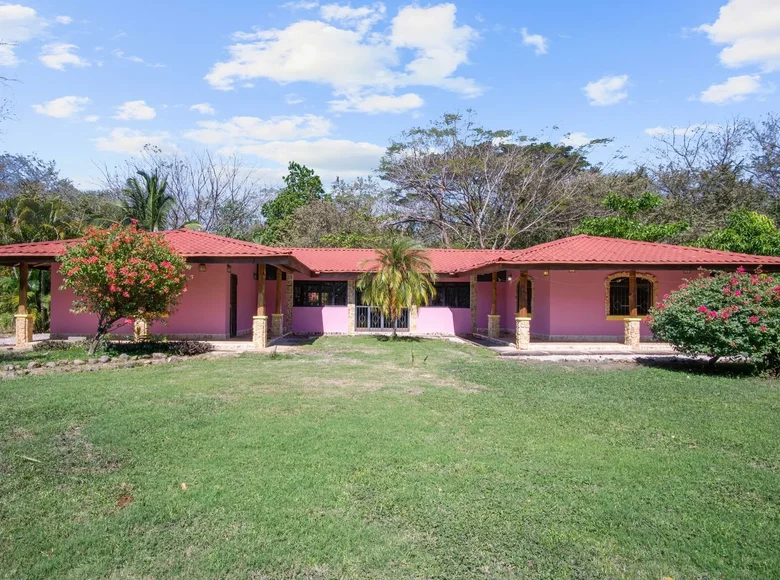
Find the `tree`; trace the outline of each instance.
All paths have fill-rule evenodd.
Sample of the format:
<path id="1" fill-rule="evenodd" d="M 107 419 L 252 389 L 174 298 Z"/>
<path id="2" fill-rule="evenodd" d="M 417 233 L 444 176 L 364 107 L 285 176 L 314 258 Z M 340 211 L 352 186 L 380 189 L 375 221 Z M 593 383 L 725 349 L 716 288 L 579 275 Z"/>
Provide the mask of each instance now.
<path id="1" fill-rule="evenodd" d="M 284 178 L 285 186 L 275 198 L 263 204 L 261 213 L 265 220 L 265 228 L 258 238 L 259 243 L 272 244 L 278 244 L 289 225 L 293 213 L 299 208 L 318 200 L 329 199 L 325 194 L 321 180 L 314 171 L 303 165 L 291 161 L 288 166 L 289 173 Z"/>
<path id="2" fill-rule="evenodd" d="M 381 191 L 377 182 L 369 178 L 348 183 L 338 179 L 334 182 L 328 199 L 316 200 L 297 208 L 290 217 L 287 226 L 282 233 L 279 242 L 284 245 L 300 247 L 322 247 L 373 248 L 381 245 L 386 233 L 379 218 Z"/>
<path id="3" fill-rule="evenodd" d="M 477 125 L 470 112 L 466 115 L 449 114 L 427 128 L 415 128 L 405 132 L 388 149 L 381 162 L 381 178 L 393 185 L 393 195 L 399 214 L 393 225 L 413 224 L 414 234 L 446 247 L 497 248 L 516 247 L 543 233 L 567 228 L 586 214 L 587 205 L 577 203 L 578 197 L 588 190 L 598 171 L 588 165 L 584 155 L 589 148 L 605 141 L 597 140 L 580 149 L 536 141 L 508 130 L 489 130 Z"/>
<path id="4" fill-rule="evenodd" d="M 780 255 L 780 232 L 777 228 L 774 221 L 768 216 L 750 210 L 734 210 L 727 218 L 727 224 L 725 228 L 713 231 L 701 237 L 695 244 L 700 247 L 713 249 L 758 255 L 769 255 L 776 256 Z"/>
<path id="5" fill-rule="evenodd" d="M 664 224 L 644 223 L 637 218 L 640 213 L 646 213 L 659 207 L 663 204 L 663 198 L 648 191 L 635 198 L 625 197 L 611 193 L 603 199 L 602 204 L 606 209 L 618 214 L 617 216 L 585 218 L 574 233 L 652 242 L 669 241 L 688 228 L 688 224 L 684 222 L 676 222 Z"/>
<path id="6" fill-rule="evenodd" d="M 181 293 L 186 291 L 186 262 L 161 235 L 143 231 L 133 223 L 128 226 L 114 225 L 107 229 L 90 229 L 82 242 L 69 246 L 60 259 L 60 273 L 64 276 L 63 287 L 71 289 L 76 297 L 72 311 L 76 313 L 92 313 L 98 317 L 97 330 L 89 344 L 89 355 L 93 354 L 106 334 L 137 318 L 151 322 L 170 314 L 178 303 Z"/>
<path id="7" fill-rule="evenodd" d="M 706 355 L 714 361 L 721 357 L 737 357 L 751 361 L 776 372 L 780 369 L 780 286 L 773 277 L 759 273 L 751 274 L 740 268 L 736 273 L 712 272 L 685 283 L 677 290 L 665 296 L 662 302 L 652 310 L 647 323 L 659 339 L 670 343 L 679 351 L 689 355 Z"/>
<path id="8" fill-rule="evenodd" d="M 434 284 L 436 276 L 429 258 L 424 249 L 407 239 L 400 238 L 395 240 L 386 248 L 377 250 L 377 256 L 363 264 L 368 268 L 357 281 L 357 288 L 361 291 L 363 304 L 378 307 L 385 317 L 393 321 L 393 338 L 397 338 L 397 322 L 404 308 L 409 308 L 427 305 L 429 301 L 435 294 Z"/>
<path id="9" fill-rule="evenodd" d="M 160 178 L 157 172 L 149 173 L 140 169 L 137 173 L 141 178 L 141 182 L 137 177 L 128 178 L 120 202 L 123 224 L 136 223 L 139 228 L 149 231 L 159 231 L 167 229 L 170 214 L 174 201 L 173 197 L 166 193 L 167 182 L 165 177 Z"/>

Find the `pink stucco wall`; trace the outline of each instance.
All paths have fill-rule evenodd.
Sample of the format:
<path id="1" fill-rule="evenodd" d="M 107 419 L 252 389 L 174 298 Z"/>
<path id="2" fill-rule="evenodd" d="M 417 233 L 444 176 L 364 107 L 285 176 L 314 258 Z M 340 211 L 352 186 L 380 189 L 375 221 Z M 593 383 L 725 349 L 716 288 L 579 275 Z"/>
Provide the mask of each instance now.
<path id="1" fill-rule="evenodd" d="M 293 308 L 293 318 L 292 331 L 295 333 L 330 333 L 345 334 L 348 330 L 348 310 L 346 306 L 328 306 L 326 307 L 297 307 Z"/>
<path id="2" fill-rule="evenodd" d="M 417 328 L 417 332 L 421 334 L 467 334 L 471 332 L 471 316 L 469 308 L 425 307 L 421 307 L 418 313 Z"/>

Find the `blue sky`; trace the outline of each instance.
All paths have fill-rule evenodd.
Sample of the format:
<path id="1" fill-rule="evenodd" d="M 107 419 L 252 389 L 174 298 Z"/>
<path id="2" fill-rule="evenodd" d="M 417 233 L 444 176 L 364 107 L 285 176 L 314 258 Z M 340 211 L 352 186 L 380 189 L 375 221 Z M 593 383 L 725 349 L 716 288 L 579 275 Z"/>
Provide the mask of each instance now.
<path id="1" fill-rule="evenodd" d="M 63 174 L 86 186 L 100 175 L 95 164 L 120 164 L 149 142 L 169 150 L 209 150 L 240 154 L 270 185 L 277 182 L 290 158 L 319 170 L 325 181 L 370 174 L 390 139 L 405 128 L 426 124 L 444 113 L 474 108 L 484 126 L 579 144 L 590 138 L 612 137 L 631 159 L 640 159 L 656 134 L 689 124 L 722 122 L 734 115 L 755 117 L 777 108 L 780 77 L 780 2 L 774 0 L 661 0 L 651 3 L 617 1 L 497 2 L 462 0 L 452 3 L 368 2 L 245 2 L 58 0 L 22 0 L 18 3 L 0 3 L 0 39 L 14 44 L 0 47 L 0 75 L 20 79 L 3 92 L 14 104 L 14 119 L 3 122 L 0 146 L 11 153 L 33 153 L 56 160 Z"/>

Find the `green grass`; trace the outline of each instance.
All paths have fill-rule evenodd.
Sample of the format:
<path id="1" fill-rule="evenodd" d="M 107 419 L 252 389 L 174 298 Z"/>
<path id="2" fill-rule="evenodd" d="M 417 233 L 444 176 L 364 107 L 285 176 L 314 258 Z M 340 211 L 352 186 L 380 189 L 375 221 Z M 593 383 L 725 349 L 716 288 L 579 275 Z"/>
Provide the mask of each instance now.
<path id="1" fill-rule="evenodd" d="M 780 442 L 778 438 L 779 384 L 754 378 L 715 377 L 651 368 L 534 364 L 500 360 L 482 349 L 436 341 L 396 342 L 345 338 L 318 340 L 299 355 L 255 356 L 94 373 L 26 377 L 0 382 L 0 577 L 292 577 L 329 578 L 404 577 L 761 578 L 780 577 Z"/>

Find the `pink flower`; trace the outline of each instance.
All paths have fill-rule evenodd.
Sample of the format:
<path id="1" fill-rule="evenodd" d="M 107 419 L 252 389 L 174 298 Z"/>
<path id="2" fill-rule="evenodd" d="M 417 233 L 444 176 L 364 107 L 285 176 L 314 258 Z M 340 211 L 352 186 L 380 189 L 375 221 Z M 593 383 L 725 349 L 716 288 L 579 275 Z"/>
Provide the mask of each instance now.
<path id="1" fill-rule="evenodd" d="M 736 272 L 742 274 L 740 273 L 745 273 L 745 271 L 746 271 L 744 267 L 741 266 L 737 268 Z"/>
<path id="2" fill-rule="evenodd" d="M 708 311 L 708 316 L 712 319 L 717 319 L 718 317 L 718 313 L 715 311 L 710 311 L 709 313 Z"/>
<path id="3" fill-rule="evenodd" d="M 768 329 L 767 326 L 763 325 L 760 327 L 760 331 L 763 333 L 767 332 Z"/>
<path id="4" fill-rule="evenodd" d="M 734 293 L 735 296 L 741 296 L 742 294 L 741 290 L 736 290 Z"/>
<path id="5" fill-rule="evenodd" d="M 703 313 L 709 312 L 708 311 L 709 309 L 705 306 L 703 305 L 698 308 L 698 312 Z"/>
<path id="6" fill-rule="evenodd" d="M 760 320 L 758 316 L 752 316 L 749 318 L 749 322 L 753 324 L 757 324 Z"/>

